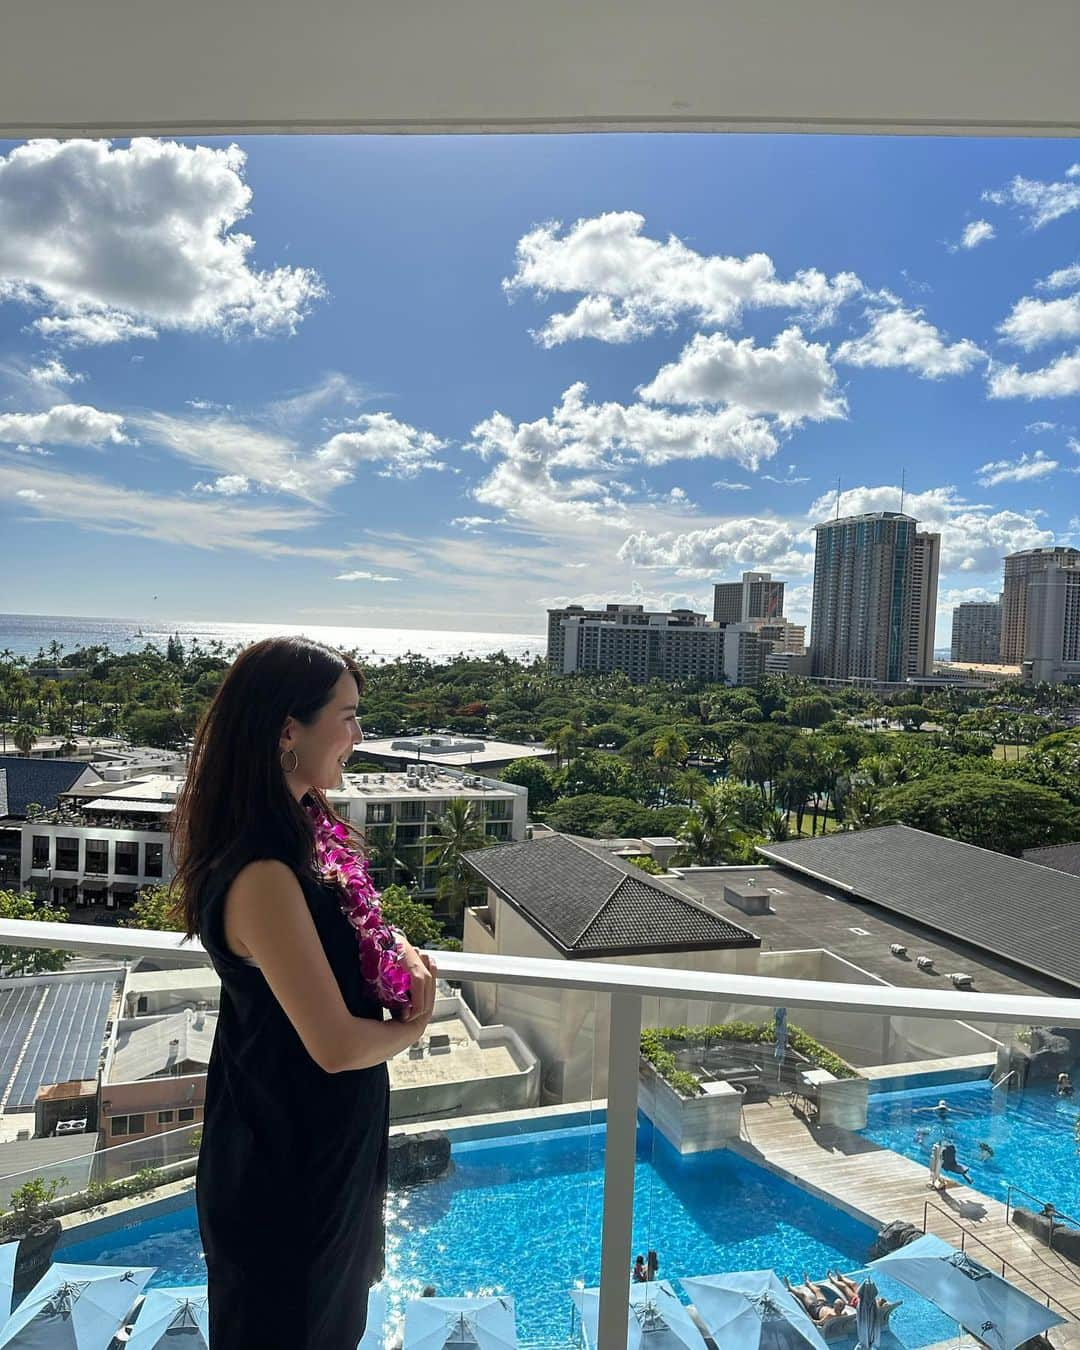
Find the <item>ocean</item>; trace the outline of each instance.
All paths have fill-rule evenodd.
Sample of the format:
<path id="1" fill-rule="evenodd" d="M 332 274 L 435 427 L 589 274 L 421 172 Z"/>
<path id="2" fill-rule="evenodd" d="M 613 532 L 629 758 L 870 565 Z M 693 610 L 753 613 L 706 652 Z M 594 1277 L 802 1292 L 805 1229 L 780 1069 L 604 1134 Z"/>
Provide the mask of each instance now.
<path id="1" fill-rule="evenodd" d="M 528 662 L 546 651 L 546 636 L 538 635 L 410 629 L 173 620 L 143 620 L 14 614 L 0 614 L 0 651 L 9 650 L 18 656 L 35 657 L 41 648 L 47 653 L 52 640 L 61 644 L 65 654 L 80 646 L 107 645 L 115 654 L 138 651 L 148 644 L 164 650 L 169 637 L 177 634 L 186 647 L 194 637 L 205 647 L 217 639 L 227 648 L 243 646 L 269 636 L 301 634 L 335 647 L 357 651 L 362 662 L 369 665 L 393 661 L 407 654 L 418 654 L 434 662 L 445 662 L 460 654 L 481 658 L 502 649 L 511 659 Z"/>

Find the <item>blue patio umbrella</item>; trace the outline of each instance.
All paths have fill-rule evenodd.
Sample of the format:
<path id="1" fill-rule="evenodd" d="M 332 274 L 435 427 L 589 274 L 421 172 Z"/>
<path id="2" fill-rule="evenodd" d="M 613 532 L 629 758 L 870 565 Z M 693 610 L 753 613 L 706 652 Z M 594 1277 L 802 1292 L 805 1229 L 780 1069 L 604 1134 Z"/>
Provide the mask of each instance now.
<path id="1" fill-rule="evenodd" d="M 145 1294 L 137 1314 L 133 1330 L 127 1343 L 127 1350 L 194 1350 L 207 1350 L 209 1343 L 208 1287 L 205 1283 L 200 1285 L 153 1288 Z"/>
<path id="2" fill-rule="evenodd" d="M 729 1350 L 826 1350 L 826 1342 L 800 1303 L 787 1289 L 772 1269 L 685 1278 L 679 1280 L 716 1343 Z"/>
<path id="3" fill-rule="evenodd" d="M 24 1350 L 101 1350 L 118 1330 L 156 1268 L 59 1263 L 50 1267 L 0 1328 L 0 1348 L 13 1347 Z"/>
<path id="4" fill-rule="evenodd" d="M 0 1327 L 11 1313 L 13 1294 L 15 1265 L 19 1247 L 19 1240 L 0 1245 Z"/>
<path id="5" fill-rule="evenodd" d="M 627 1350 L 704 1350 L 704 1339 L 689 1312 L 667 1279 L 630 1284 L 628 1289 L 629 1311 L 627 1334 Z M 598 1344 L 599 1304 L 600 1291 L 596 1287 L 571 1291 L 571 1297 L 579 1311 L 587 1345 L 594 1350 Z"/>
<path id="6" fill-rule="evenodd" d="M 883 1329 L 881 1311 L 878 1305 L 878 1289 L 873 1280 L 868 1277 L 863 1280 L 858 1289 L 857 1326 L 858 1345 L 856 1350 L 876 1350 Z"/>
<path id="7" fill-rule="evenodd" d="M 511 1296 L 451 1297 L 414 1298 L 407 1306 L 402 1350 L 460 1350 L 513 1350 L 517 1345 L 514 1302 Z"/>
<path id="8" fill-rule="evenodd" d="M 1051 1327 L 1063 1323 L 1066 1319 L 1000 1276 L 932 1234 L 926 1234 L 909 1244 L 870 1263 L 932 1302 L 948 1316 L 993 1350 L 1010 1350 Z"/>

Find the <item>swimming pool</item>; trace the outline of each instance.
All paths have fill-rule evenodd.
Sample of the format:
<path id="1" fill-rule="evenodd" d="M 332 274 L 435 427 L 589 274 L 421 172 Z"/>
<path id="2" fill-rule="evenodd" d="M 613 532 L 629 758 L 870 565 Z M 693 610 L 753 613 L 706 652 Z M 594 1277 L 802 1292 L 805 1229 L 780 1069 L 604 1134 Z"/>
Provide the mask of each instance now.
<path id="1" fill-rule="evenodd" d="M 454 1142 L 452 1172 L 442 1180 L 392 1193 L 388 1213 L 387 1279 L 393 1316 L 430 1281 L 442 1295 L 508 1291 L 515 1296 L 521 1345 L 540 1348 L 573 1346 L 577 1333 L 568 1289 L 598 1283 L 605 1129 L 595 1124 L 534 1133 Z M 798 1280 L 805 1269 L 818 1277 L 829 1267 L 855 1268 L 864 1260 L 874 1233 L 868 1227 L 725 1149 L 681 1157 L 643 1118 L 639 1125 L 635 1189 L 634 1251 L 658 1250 L 663 1277 L 769 1267 Z M 161 1268 L 149 1285 L 204 1281 L 205 1271 L 193 1209 L 142 1222 L 64 1249 L 62 1260 L 154 1264 Z M 956 1327 L 908 1291 L 880 1282 L 883 1295 L 906 1300 L 891 1324 L 901 1343 L 914 1348 L 949 1338 Z"/>
<path id="2" fill-rule="evenodd" d="M 1015 1092 L 993 1091 L 989 1080 L 939 1084 L 920 1089 L 871 1093 L 865 1136 L 915 1160 L 928 1163 L 930 1149 L 936 1140 L 955 1142 L 958 1159 L 970 1169 L 975 1188 L 1004 1202 L 1010 1182 L 1025 1189 L 1041 1201 L 1051 1201 L 1064 1213 L 1080 1217 L 1080 1169 L 1078 1165 L 1076 1124 L 1080 1111 L 1080 1097 L 1058 1097 L 1053 1084 L 1039 1084 Z M 942 1120 L 930 1109 L 943 1098 L 953 1110 Z M 979 1150 L 983 1141 L 994 1151 L 991 1158 Z M 1017 1196 L 1017 1203 L 1031 1208 L 1031 1202 Z"/>

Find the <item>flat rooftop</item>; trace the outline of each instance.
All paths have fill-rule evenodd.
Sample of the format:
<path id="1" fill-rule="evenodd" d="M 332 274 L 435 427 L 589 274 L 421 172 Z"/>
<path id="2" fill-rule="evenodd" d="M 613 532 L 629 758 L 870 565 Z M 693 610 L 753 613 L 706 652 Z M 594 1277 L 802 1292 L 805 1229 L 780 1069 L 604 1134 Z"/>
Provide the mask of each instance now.
<path id="1" fill-rule="evenodd" d="M 503 797 L 512 799 L 520 794 L 520 789 L 489 779 L 477 785 L 465 786 L 458 774 L 447 774 L 436 770 L 423 777 L 407 775 L 403 772 L 348 772 L 343 775 L 343 788 L 329 790 L 328 795 L 331 800 L 353 800 L 385 797 L 392 798 L 422 798 L 454 796 L 468 798 L 482 798 Z"/>
<path id="2" fill-rule="evenodd" d="M 554 751 L 541 743 L 514 743 L 487 737 L 462 735 L 426 734 L 425 735 L 366 738 L 357 751 L 360 755 L 403 764 L 419 762 L 444 764 L 460 769 L 479 768 L 487 764 L 502 765 L 519 758 L 554 759 Z"/>
<path id="3" fill-rule="evenodd" d="M 951 987 L 947 977 L 956 970 L 971 973 L 978 992 L 1017 994 L 1039 992 L 1050 994 L 1073 993 L 1059 983 L 1000 959 L 918 923 L 880 909 L 816 880 L 771 866 L 764 867 L 679 869 L 679 875 L 665 875 L 664 880 L 726 919 L 740 923 L 760 937 L 762 952 L 824 949 L 896 987 Z M 767 890 L 774 913 L 747 916 L 723 899 L 724 886 L 744 884 L 753 876 L 756 888 Z M 935 970 L 929 974 L 918 969 L 915 959 L 923 954 L 933 958 Z M 889 949 L 896 942 L 908 948 L 907 959 L 895 957 Z"/>
<path id="4" fill-rule="evenodd" d="M 390 1059 L 388 1065 L 391 1089 L 405 1089 L 502 1077 L 519 1074 L 524 1070 L 506 1041 L 482 1045 L 473 1038 L 458 1015 L 432 1020 L 422 1042 L 426 1049 L 422 1058 L 409 1058 L 408 1048 Z M 450 1050 L 432 1054 L 426 1047 L 431 1035 L 450 1035 Z"/>
<path id="5" fill-rule="evenodd" d="M 773 864 L 823 882 L 899 916 L 928 927 L 1073 989 L 1080 988 L 1080 949 L 1072 938 L 1080 911 L 1080 878 L 1021 859 L 902 825 L 890 825 L 759 846 L 758 852 Z"/>

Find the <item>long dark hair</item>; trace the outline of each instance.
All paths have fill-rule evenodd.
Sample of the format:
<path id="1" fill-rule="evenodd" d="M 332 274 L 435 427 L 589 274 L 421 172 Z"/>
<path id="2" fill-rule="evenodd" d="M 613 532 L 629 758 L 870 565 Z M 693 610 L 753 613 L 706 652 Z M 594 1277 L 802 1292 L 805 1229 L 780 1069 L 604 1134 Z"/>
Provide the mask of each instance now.
<path id="1" fill-rule="evenodd" d="M 307 806 L 315 805 L 333 820 L 339 820 L 320 789 L 312 788 L 300 803 L 289 789 L 280 764 L 279 739 L 288 715 L 310 725 L 328 702 L 343 672 L 353 674 L 360 692 L 365 688 L 364 676 L 353 658 L 305 637 L 275 637 L 245 647 L 230 668 L 196 730 L 185 780 L 172 816 L 173 855 L 178 867 L 170 885 L 172 919 L 182 921 L 189 940 L 198 933 L 200 897 L 211 872 L 260 858 L 282 859 L 303 877 L 315 875 L 314 830 Z M 353 846 L 361 842 L 350 829 Z"/>

